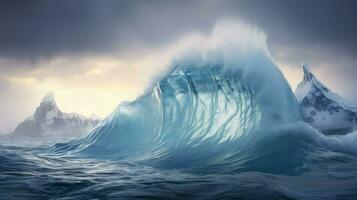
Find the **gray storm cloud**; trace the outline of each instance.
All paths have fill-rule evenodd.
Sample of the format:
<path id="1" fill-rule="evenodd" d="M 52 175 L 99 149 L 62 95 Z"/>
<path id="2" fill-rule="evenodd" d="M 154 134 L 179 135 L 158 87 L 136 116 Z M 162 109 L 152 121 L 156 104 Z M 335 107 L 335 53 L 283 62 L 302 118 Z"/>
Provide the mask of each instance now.
<path id="1" fill-rule="evenodd" d="M 339 1 L 335 0 L 317 1 L 270 0 L 264 2 L 256 0 L 250 0 L 232 1 L 228 0 L 218 1 L 182 1 L 178 2 L 160 1 L 117 1 L 113 0 L 95 1 L 68 1 L 31 1 L 1 1 L 0 14 L 0 44 L 0 57 L 37 59 L 64 54 L 98 53 L 119 52 L 124 54 L 130 50 L 136 50 L 142 48 L 150 48 L 163 45 L 174 40 L 179 36 L 191 31 L 209 31 L 218 19 L 225 18 L 240 18 L 259 27 L 268 34 L 268 39 L 272 46 L 292 46 L 298 48 L 317 46 L 325 48 L 337 48 L 352 54 L 356 53 L 357 47 L 355 37 L 357 30 L 357 15 L 354 11 L 357 6 L 357 1 Z"/>

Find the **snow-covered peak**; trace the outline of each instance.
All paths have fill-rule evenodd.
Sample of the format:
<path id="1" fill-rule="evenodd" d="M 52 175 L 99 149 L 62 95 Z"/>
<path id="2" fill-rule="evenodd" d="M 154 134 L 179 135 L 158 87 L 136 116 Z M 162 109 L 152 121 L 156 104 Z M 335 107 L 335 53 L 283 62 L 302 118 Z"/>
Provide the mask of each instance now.
<path id="1" fill-rule="evenodd" d="M 295 95 L 298 101 L 298 102 L 302 102 L 302 101 L 310 92 L 318 90 L 322 92 L 323 91 L 324 91 L 328 92 L 328 88 L 322 84 L 319 80 L 318 81 L 312 72 L 311 72 L 310 68 L 307 64 L 303 64 L 303 70 L 304 74 L 303 77 L 303 81 L 299 83 L 295 91 Z"/>
<path id="2" fill-rule="evenodd" d="M 50 92 L 48 93 L 42 98 L 41 103 L 41 104 L 43 103 L 56 105 L 55 99 L 54 96 L 54 92 Z"/>
<path id="3" fill-rule="evenodd" d="M 352 101 L 348 100 L 336 93 L 332 91 L 317 79 L 308 66 L 308 65 L 304 64 L 303 66 L 303 70 L 304 74 L 303 81 L 299 83 L 295 91 L 295 94 L 297 98 L 298 102 L 302 102 L 305 96 L 306 97 L 309 93 L 313 93 L 315 96 L 322 95 L 338 104 L 344 108 L 350 110 L 357 111 L 357 102 Z"/>
<path id="4" fill-rule="evenodd" d="M 338 94 L 333 92 L 329 89 L 316 78 L 307 65 L 303 65 L 303 69 L 304 73 L 303 81 L 300 83 L 295 91 L 296 98 L 301 105 L 302 112 L 304 117 L 306 121 L 316 128 L 322 131 L 330 134 L 336 132 L 349 132 L 357 129 L 357 103 L 355 102 L 348 101 Z"/>
<path id="5" fill-rule="evenodd" d="M 98 124 L 100 120 L 87 117 L 77 113 L 65 113 L 60 110 L 57 106 L 55 100 L 53 92 L 50 92 L 43 98 L 40 104 L 36 109 L 34 114 L 18 125 L 13 133 L 14 136 L 44 136 L 49 135 L 74 136 L 83 133 L 92 128 Z"/>

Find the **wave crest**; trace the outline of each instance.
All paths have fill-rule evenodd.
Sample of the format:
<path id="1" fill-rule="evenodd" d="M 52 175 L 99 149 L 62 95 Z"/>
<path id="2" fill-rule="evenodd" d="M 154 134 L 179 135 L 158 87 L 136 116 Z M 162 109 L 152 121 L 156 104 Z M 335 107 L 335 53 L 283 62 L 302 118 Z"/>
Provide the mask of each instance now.
<path id="1" fill-rule="evenodd" d="M 292 97 L 292 92 L 288 89 L 279 92 L 284 94 L 288 100 L 286 105 L 281 105 L 281 99 L 275 102 L 271 101 L 266 102 L 266 98 L 258 97 L 266 92 L 263 83 L 258 84 L 255 78 L 253 84 L 243 80 L 244 68 L 237 68 L 235 73 L 225 70 L 224 65 L 202 66 L 191 65 L 189 66 L 179 66 L 169 75 L 154 86 L 151 92 L 130 103 L 123 103 L 106 119 L 97 127 L 83 137 L 68 144 L 58 147 L 56 151 L 67 155 L 79 153 L 83 155 L 121 159 L 150 163 L 156 166 L 174 168 L 181 167 L 185 168 L 205 165 L 209 166 L 220 164 L 224 162 L 235 162 L 254 152 L 241 149 L 253 149 L 248 147 L 258 134 L 264 134 L 263 130 L 276 124 L 295 121 L 299 119 L 298 106 Z M 281 106 L 280 110 L 271 110 L 271 106 Z M 286 84 L 281 76 L 281 84 Z M 275 103 L 280 105 L 271 105 Z M 289 109 L 289 112 L 283 109 Z"/>

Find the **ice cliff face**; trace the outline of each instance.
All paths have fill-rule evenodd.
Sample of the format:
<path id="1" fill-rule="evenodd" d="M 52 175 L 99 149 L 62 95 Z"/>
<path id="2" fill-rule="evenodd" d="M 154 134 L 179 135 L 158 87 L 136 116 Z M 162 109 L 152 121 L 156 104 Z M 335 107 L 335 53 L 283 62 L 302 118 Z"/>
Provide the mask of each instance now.
<path id="1" fill-rule="evenodd" d="M 302 82 L 298 86 L 295 92 L 298 101 L 301 105 L 302 111 L 305 121 L 314 127 L 326 134 L 339 134 L 348 133 L 357 130 L 357 103 L 351 102 L 348 101 L 336 93 L 333 92 L 320 82 L 311 72 L 308 67 L 309 66 L 303 65 L 304 77 Z"/>
<path id="2" fill-rule="evenodd" d="M 14 136 L 44 136 L 48 135 L 65 136 L 75 136 L 83 133 L 89 130 L 99 123 L 100 119 L 94 119 L 86 117 L 76 113 L 63 113 L 57 106 L 54 97 L 54 93 L 48 93 L 42 100 L 40 104 L 33 115 L 18 125 L 12 134 Z"/>

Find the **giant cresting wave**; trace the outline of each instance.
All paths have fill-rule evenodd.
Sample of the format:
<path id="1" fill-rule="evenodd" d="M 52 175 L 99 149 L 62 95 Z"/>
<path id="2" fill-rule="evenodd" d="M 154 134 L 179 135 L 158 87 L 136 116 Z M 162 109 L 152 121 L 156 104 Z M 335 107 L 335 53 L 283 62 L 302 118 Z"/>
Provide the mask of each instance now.
<path id="1" fill-rule="evenodd" d="M 193 50 L 184 51 L 172 61 L 169 71 L 153 84 L 152 88 L 134 101 L 120 104 L 111 115 L 104 120 L 95 128 L 80 138 L 65 144 L 57 144 L 53 151 L 58 155 L 120 160 L 148 165 L 155 167 L 169 169 L 179 169 L 201 173 L 213 172 L 217 173 L 253 170 L 286 173 L 294 173 L 303 166 L 306 151 L 312 149 L 313 144 L 320 142 L 335 147 L 332 143 L 326 140 L 322 141 L 323 136 L 301 121 L 300 109 L 295 97 L 283 75 L 274 63 L 266 47 L 266 36 L 252 27 L 239 25 L 235 28 L 225 29 L 226 25 L 223 23 L 218 25 L 211 35 L 205 38 L 206 43 Z M 308 136 L 299 132 L 308 132 L 315 136 Z M 337 138 L 329 138 L 339 144 Z M 285 132 L 290 134 L 279 134 Z"/>

